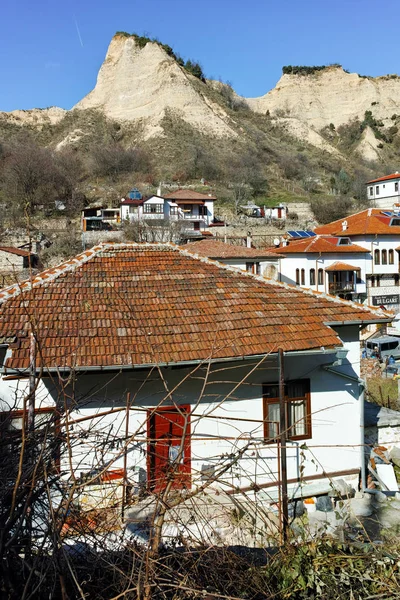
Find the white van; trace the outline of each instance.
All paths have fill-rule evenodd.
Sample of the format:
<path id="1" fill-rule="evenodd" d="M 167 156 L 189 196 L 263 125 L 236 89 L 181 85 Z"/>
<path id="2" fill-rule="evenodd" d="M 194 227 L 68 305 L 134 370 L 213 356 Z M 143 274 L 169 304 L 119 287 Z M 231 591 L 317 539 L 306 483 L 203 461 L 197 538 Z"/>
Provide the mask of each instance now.
<path id="1" fill-rule="evenodd" d="M 376 347 L 378 348 L 380 357 L 383 359 L 392 355 L 396 360 L 400 359 L 400 338 L 395 337 L 391 336 L 382 336 L 384 337 L 377 338 L 367 341 L 365 345 L 367 356 L 369 358 L 373 352 Z"/>

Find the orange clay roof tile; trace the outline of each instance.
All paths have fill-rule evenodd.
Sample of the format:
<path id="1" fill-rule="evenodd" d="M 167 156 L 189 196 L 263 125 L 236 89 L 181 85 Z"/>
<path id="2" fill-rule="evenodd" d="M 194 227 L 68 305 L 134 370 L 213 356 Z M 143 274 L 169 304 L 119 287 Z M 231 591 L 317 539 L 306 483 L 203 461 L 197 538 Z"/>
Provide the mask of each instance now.
<path id="1" fill-rule="evenodd" d="M 38 345 L 37 367 L 51 368 L 128 366 L 239 357 L 275 352 L 280 348 L 286 351 L 315 349 L 341 345 L 337 333 L 326 324 L 332 322 L 371 322 L 388 321 L 390 317 L 382 311 L 370 309 L 329 296 L 323 296 L 251 275 L 191 254 L 172 245 L 148 244 L 105 244 L 96 247 L 61 265 L 44 273 L 22 286 L 14 286 L 0 291 L 0 339 L 16 338 L 5 369 L 20 371 L 29 368 L 29 323 L 33 323 Z"/>
<path id="2" fill-rule="evenodd" d="M 178 200 L 182 201 L 185 200 L 189 200 L 213 201 L 217 200 L 215 196 L 199 193 L 193 190 L 189 189 L 179 189 L 175 191 L 168 194 L 164 196 L 165 199 Z"/>
<path id="3" fill-rule="evenodd" d="M 360 246 L 355 244 L 339 245 L 339 237 L 327 236 L 318 236 L 301 240 L 292 240 L 287 246 L 279 247 L 275 249 L 270 249 L 271 253 L 276 254 L 281 254 L 316 253 L 320 254 L 327 253 L 368 253 L 368 250 Z M 343 232 L 343 236 L 347 238 L 347 232 Z"/>
<path id="4" fill-rule="evenodd" d="M 264 258 L 279 258 L 276 253 L 269 250 L 261 249 L 249 248 L 242 246 L 236 246 L 219 241 L 210 239 L 206 239 L 190 243 L 182 247 L 184 249 L 191 253 L 206 257 L 213 259 L 218 259 L 241 258 L 245 259 Z"/>
<path id="5" fill-rule="evenodd" d="M 400 235 L 400 225 L 390 225 L 392 217 L 384 214 L 384 212 L 391 212 L 378 209 L 371 208 L 335 221 L 331 223 L 315 228 L 315 233 L 325 235 L 327 234 L 347 237 L 357 235 Z M 400 220 L 400 215 L 396 217 Z M 345 230 L 343 225 L 345 221 Z"/>
<path id="6" fill-rule="evenodd" d="M 399 173 L 396 173 L 392 174 L 375 179 L 368 181 L 367 184 L 375 183 L 378 182 L 382 182 L 387 180 L 400 179 L 400 175 Z"/>

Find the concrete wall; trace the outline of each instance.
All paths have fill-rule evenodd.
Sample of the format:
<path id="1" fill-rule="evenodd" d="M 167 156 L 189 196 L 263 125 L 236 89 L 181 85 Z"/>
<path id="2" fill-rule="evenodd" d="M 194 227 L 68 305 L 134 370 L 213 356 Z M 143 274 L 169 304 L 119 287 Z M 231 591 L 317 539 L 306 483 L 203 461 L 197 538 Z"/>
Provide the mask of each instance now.
<path id="1" fill-rule="evenodd" d="M 12 271 L 20 272 L 23 268 L 28 267 L 28 258 L 0 250 L 0 270 L 3 271 L 14 272 Z M 24 260 L 26 264 L 24 265 Z"/>
<path id="2" fill-rule="evenodd" d="M 71 423 L 69 431 L 71 437 L 72 459 L 77 475 L 112 460 L 111 468 L 123 467 L 123 442 L 115 443 L 115 438 L 125 438 L 125 410 L 127 394 L 130 394 L 129 433 L 132 437 L 127 458 L 129 478 L 135 479 L 139 468 L 146 470 L 146 428 L 147 410 L 158 405 L 191 404 L 192 448 L 192 478 L 194 483 L 200 480 L 203 466 L 216 468 L 251 440 L 252 444 L 239 461 L 224 475 L 223 480 L 227 486 L 244 486 L 274 482 L 278 477 L 277 446 L 264 443 L 262 422 L 263 418 L 262 386 L 265 382 L 278 382 L 277 358 L 271 358 L 258 365 L 256 360 L 247 362 L 214 364 L 208 374 L 206 366 L 195 369 L 162 368 L 163 381 L 156 371 L 131 371 L 109 374 L 78 374 L 73 390 L 67 386 L 68 402 L 74 403 L 69 420 L 74 421 L 112 409 L 118 411 L 93 420 Z M 289 443 L 288 458 L 288 478 L 321 473 L 359 468 L 360 463 L 359 443 L 360 439 L 358 384 L 322 369 L 322 365 L 332 362 L 332 355 L 320 354 L 316 356 L 285 356 L 285 380 L 309 378 L 311 386 L 312 439 Z M 4 410 L 21 405 L 27 390 L 27 380 L 0 380 L 0 396 Z M 359 356 L 358 327 L 342 328 L 341 335 L 349 351 L 348 359 L 343 367 L 334 367 L 354 376 L 358 376 Z M 43 378 L 38 387 L 37 407 L 63 405 L 64 398 L 50 378 Z M 63 467 L 68 472 L 68 463 L 64 458 Z"/>
<path id="3" fill-rule="evenodd" d="M 277 280 L 279 275 L 279 261 L 276 257 L 269 260 L 262 260 L 253 258 L 243 259 L 236 259 L 230 258 L 228 259 L 218 259 L 221 263 L 229 265 L 238 268 L 243 271 L 246 271 L 246 263 L 259 263 L 260 267 L 260 275 L 272 279 Z"/>

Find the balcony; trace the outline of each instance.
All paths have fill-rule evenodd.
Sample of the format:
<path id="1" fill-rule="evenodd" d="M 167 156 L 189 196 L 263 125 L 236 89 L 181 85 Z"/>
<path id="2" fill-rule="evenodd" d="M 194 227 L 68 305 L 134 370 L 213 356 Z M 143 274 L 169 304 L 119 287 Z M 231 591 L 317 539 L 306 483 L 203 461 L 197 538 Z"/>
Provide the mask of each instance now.
<path id="1" fill-rule="evenodd" d="M 328 287 L 329 285 L 329 292 L 332 296 L 333 295 L 340 293 L 351 293 L 356 291 L 355 287 L 355 283 L 350 281 L 337 281 L 335 282 L 329 282 Z"/>

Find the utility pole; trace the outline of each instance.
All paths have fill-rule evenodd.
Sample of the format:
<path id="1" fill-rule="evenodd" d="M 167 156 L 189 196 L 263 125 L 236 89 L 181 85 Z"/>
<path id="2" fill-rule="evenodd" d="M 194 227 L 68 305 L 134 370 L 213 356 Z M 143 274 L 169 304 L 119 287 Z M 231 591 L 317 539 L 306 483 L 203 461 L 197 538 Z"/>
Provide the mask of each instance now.
<path id="1" fill-rule="evenodd" d="M 285 397 L 284 368 L 284 354 L 282 349 L 278 349 L 279 379 L 279 395 L 280 417 L 280 440 L 281 450 L 280 455 L 281 481 L 280 483 L 282 492 L 281 497 L 282 506 L 281 506 L 283 538 L 284 544 L 287 540 L 288 536 L 288 495 L 287 472 L 287 415 Z"/>

